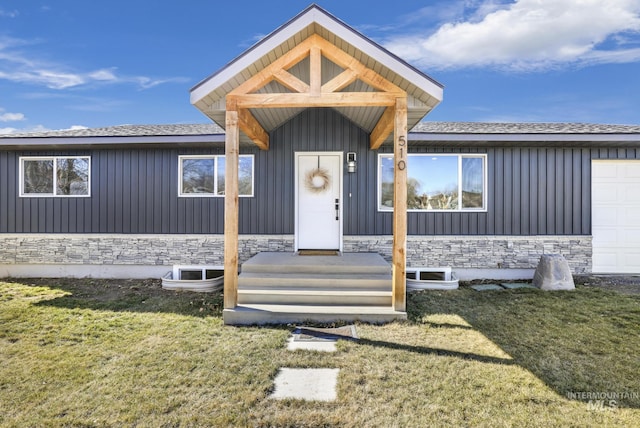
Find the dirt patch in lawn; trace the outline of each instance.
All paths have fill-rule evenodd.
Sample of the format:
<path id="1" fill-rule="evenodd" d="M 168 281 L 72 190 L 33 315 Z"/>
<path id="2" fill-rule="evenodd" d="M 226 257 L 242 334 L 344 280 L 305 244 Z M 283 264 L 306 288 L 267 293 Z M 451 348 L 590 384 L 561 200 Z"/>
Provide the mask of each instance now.
<path id="1" fill-rule="evenodd" d="M 574 275 L 574 284 L 589 287 L 595 287 L 625 294 L 634 295 L 640 294 L 640 275 Z"/>
<path id="2" fill-rule="evenodd" d="M 640 275 L 592 275 L 586 274 L 584 275 L 574 275 L 574 282 L 577 286 L 594 287 L 629 295 L 640 295 Z M 529 280 L 519 280 L 509 281 L 490 279 L 478 279 L 469 281 L 460 281 L 460 286 L 464 287 L 473 285 L 488 284 L 498 284 L 506 282 L 511 282 L 515 283 L 522 282 L 532 282 Z"/>
<path id="3" fill-rule="evenodd" d="M 127 297 L 138 296 L 147 298 L 156 296 L 167 295 L 167 291 L 162 289 L 162 284 L 160 279 L 102 279 L 80 278 L 23 278 L 15 280 L 26 285 L 45 286 L 55 288 L 60 288 L 70 292 L 77 297 L 88 296 L 97 301 L 112 301 L 120 298 Z"/>
<path id="4" fill-rule="evenodd" d="M 70 278 L 22 278 L 20 279 L 4 279 L 5 282 L 18 282 L 25 285 L 45 287 L 61 290 L 67 294 L 39 303 L 42 305 L 77 308 L 134 312 L 163 312 L 199 316 L 222 315 L 222 292 L 198 293 L 197 292 L 164 290 L 160 279 L 98 279 L 84 278 L 80 279 Z"/>

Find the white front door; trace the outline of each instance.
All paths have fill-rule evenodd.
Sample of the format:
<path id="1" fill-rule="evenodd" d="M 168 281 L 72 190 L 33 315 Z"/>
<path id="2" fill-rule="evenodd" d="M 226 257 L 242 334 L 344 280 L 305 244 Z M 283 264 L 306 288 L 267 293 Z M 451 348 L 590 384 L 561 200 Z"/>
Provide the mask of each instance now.
<path id="1" fill-rule="evenodd" d="M 296 249 L 342 250 L 342 152 L 303 152 L 296 154 Z"/>

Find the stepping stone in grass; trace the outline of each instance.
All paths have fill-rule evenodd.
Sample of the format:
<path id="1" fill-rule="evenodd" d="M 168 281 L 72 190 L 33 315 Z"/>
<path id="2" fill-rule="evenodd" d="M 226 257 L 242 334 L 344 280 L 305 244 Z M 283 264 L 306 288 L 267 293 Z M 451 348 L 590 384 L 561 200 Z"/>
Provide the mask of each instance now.
<path id="1" fill-rule="evenodd" d="M 476 285 L 472 285 L 471 288 L 477 291 L 493 291 L 504 290 L 504 288 L 497 284 L 480 284 Z"/>
<path id="2" fill-rule="evenodd" d="M 507 289 L 519 289 L 526 288 L 535 289 L 536 287 L 529 283 L 502 283 L 501 286 Z"/>
<path id="3" fill-rule="evenodd" d="M 314 351 L 327 352 L 336 352 L 337 348 L 336 345 L 337 339 L 327 339 L 314 341 L 306 340 L 297 340 L 296 335 L 293 335 L 288 339 L 287 344 L 287 349 L 291 351 L 302 350 Z"/>
<path id="4" fill-rule="evenodd" d="M 335 401 L 337 398 L 337 380 L 339 369 L 306 369 L 280 368 L 275 380 L 275 386 L 274 391 L 269 398 L 278 399 L 295 399 L 311 401 Z"/>
<path id="5" fill-rule="evenodd" d="M 342 339 L 353 340 L 357 338 L 356 328 L 354 324 L 341 327 L 333 328 L 326 328 L 308 327 L 302 326 L 295 329 L 288 341 L 287 349 L 294 351 L 299 349 L 306 350 L 326 352 L 335 352 L 337 340 Z"/>

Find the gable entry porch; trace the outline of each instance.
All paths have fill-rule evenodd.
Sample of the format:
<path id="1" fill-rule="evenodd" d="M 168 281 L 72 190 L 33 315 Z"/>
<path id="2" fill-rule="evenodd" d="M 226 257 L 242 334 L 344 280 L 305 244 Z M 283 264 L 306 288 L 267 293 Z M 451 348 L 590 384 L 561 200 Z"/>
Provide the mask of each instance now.
<path id="1" fill-rule="evenodd" d="M 406 280 L 407 144 L 408 116 L 412 126 L 440 101 L 442 88 L 430 79 L 318 7 L 313 5 L 191 91 L 192 103 L 208 116 L 225 127 L 224 308 L 224 322 L 229 324 L 278 323 L 285 322 L 355 320 L 379 322 L 406 318 Z M 296 208 L 295 250 L 333 250 L 337 255 L 315 252 L 310 256 L 287 253 L 261 253 L 243 264 L 239 275 L 238 241 L 239 199 L 238 167 L 241 141 L 254 144 L 262 150 L 270 150 L 270 132 L 290 118 L 308 108 L 333 108 L 369 133 L 369 150 L 377 150 L 383 143 L 392 141 L 394 157 L 394 197 L 392 262 L 390 267 L 378 254 L 342 253 L 342 200 L 343 152 L 294 152 L 296 172 L 295 199 Z M 268 171 L 256 171 L 258 177 Z"/>

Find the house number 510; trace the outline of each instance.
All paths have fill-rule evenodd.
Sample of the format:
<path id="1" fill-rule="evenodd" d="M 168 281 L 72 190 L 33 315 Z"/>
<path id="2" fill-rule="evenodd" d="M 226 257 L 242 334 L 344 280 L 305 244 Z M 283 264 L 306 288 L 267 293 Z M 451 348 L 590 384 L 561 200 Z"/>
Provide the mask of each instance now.
<path id="1" fill-rule="evenodd" d="M 400 148 L 399 150 L 400 158 L 397 163 L 397 166 L 398 170 L 404 170 L 406 167 L 405 154 L 405 150 L 404 150 L 406 143 L 406 141 L 405 136 L 401 136 L 399 137 L 398 138 L 398 144 Z"/>

